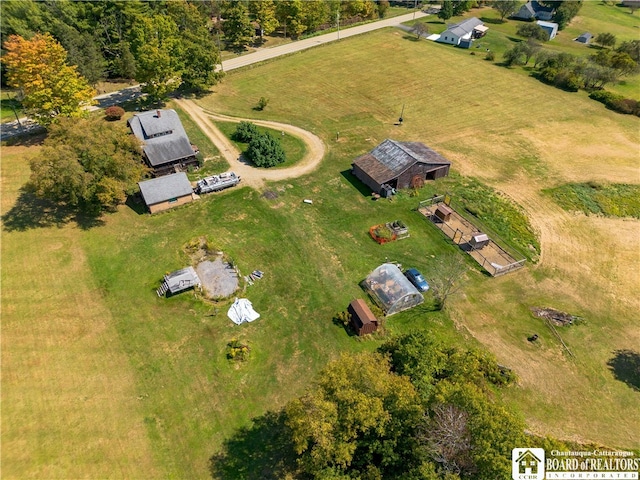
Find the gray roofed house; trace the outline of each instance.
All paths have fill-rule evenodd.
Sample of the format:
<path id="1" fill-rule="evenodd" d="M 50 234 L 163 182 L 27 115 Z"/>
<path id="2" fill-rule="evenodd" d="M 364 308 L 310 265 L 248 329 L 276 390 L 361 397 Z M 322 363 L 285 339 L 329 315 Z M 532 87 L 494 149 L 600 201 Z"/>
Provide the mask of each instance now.
<path id="1" fill-rule="evenodd" d="M 353 162 L 353 174 L 376 193 L 384 194 L 390 190 L 410 187 L 429 179 L 436 179 L 448 175 L 451 163 L 439 154 L 420 142 L 399 142 L 387 139 L 370 152 L 359 157 Z"/>
<path id="2" fill-rule="evenodd" d="M 447 29 L 441 34 L 437 41 L 442 43 L 446 43 L 454 45 L 460 45 L 461 41 L 470 40 L 481 37 L 485 34 L 488 29 L 481 20 L 475 17 L 473 17 L 456 24 L 449 25 Z"/>
<path id="3" fill-rule="evenodd" d="M 184 172 L 177 173 L 139 182 L 140 191 L 144 201 L 151 213 L 155 213 L 179 205 L 191 202 L 193 199 L 193 189 L 189 180 Z"/>
<path id="4" fill-rule="evenodd" d="M 554 12 L 553 8 L 541 5 L 538 1 L 532 0 L 522 5 L 518 11 L 513 14 L 511 18 L 523 20 L 532 20 L 536 19 L 541 20 L 551 20 Z"/>
<path id="5" fill-rule="evenodd" d="M 197 150 L 191 144 L 177 113 L 172 109 L 156 110 L 144 112 L 134 115 L 127 123 L 134 135 L 143 142 L 143 152 L 145 160 L 153 170 L 156 176 L 163 175 L 186 169 L 190 166 L 198 166 L 198 161 L 196 157 Z"/>

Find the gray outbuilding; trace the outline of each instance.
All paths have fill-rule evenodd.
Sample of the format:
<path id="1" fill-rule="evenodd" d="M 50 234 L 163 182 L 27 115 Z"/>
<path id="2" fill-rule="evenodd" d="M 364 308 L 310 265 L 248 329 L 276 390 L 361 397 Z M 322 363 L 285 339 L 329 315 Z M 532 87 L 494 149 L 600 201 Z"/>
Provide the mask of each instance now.
<path id="1" fill-rule="evenodd" d="M 139 182 L 140 191 L 144 201 L 151 213 L 159 212 L 173 207 L 191 202 L 194 198 L 192 186 L 184 172 L 173 174 L 144 181 Z"/>

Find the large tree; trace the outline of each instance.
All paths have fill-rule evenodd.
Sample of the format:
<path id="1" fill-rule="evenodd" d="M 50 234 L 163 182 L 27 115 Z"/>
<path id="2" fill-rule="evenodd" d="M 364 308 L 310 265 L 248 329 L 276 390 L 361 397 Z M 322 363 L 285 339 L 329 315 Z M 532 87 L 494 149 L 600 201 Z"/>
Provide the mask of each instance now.
<path id="1" fill-rule="evenodd" d="M 497 10 L 500 14 L 501 21 L 504 21 L 504 18 L 514 13 L 519 4 L 518 0 L 498 0 L 493 2 L 492 7 Z"/>
<path id="2" fill-rule="evenodd" d="M 86 113 L 84 107 L 91 104 L 95 92 L 83 77 L 78 74 L 75 67 L 66 64 L 67 52 L 50 34 L 38 34 L 29 40 L 17 35 L 11 35 L 4 45 L 6 53 L 1 59 L 7 68 L 7 77 L 9 85 L 19 89 L 23 98 L 22 103 L 28 114 L 40 124 L 48 127 L 58 116 L 79 117 Z"/>
<path id="3" fill-rule="evenodd" d="M 306 28 L 303 17 L 303 9 L 304 9 L 302 0 L 279 0 L 276 4 L 276 16 L 279 22 L 284 28 L 284 36 L 286 37 L 288 32 L 291 37 L 295 38 L 302 34 Z"/>
<path id="4" fill-rule="evenodd" d="M 446 303 L 449 298 L 460 290 L 466 272 L 468 268 L 463 258 L 458 253 L 439 257 L 435 262 L 431 270 L 429 282 L 436 304 L 440 309 L 444 308 Z"/>
<path id="5" fill-rule="evenodd" d="M 169 15 L 177 25 L 179 38 L 182 44 L 182 49 L 185 59 L 181 67 L 181 86 L 188 89 L 202 91 L 217 83 L 221 78 L 223 74 L 216 71 L 216 66 L 221 62 L 219 52 L 207 27 L 206 20 L 196 6 L 184 1 L 175 1 L 168 3 L 167 11 Z"/>
<path id="6" fill-rule="evenodd" d="M 406 377 L 398 376 L 390 372 L 387 359 L 377 354 L 362 354 L 357 356 L 344 356 L 328 365 L 320 374 L 313 388 L 304 396 L 289 403 L 286 408 L 287 422 L 302 470 L 315 478 L 327 478 L 330 473 L 339 478 L 401 478 L 415 460 L 412 456 L 414 442 L 412 432 L 422 417 L 422 409 L 415 389 Z"/>
<path id="7" fill-rule="evenodd" d="M 36 195 L 76 208 L 83 212 L 94 215 L 111 210 L 126 200 L 126 196 L 135 192 L 138 182 L 147 171 L 141 160 L 139 144 L 122 123 L 107 123 L 101 118 L 63 119 L 51 126 L 49 134 L 39 155 L 32 160 L 30 184 Z"/>
<path id="8" fill-rule="evenodd" d="M 443 0 L 442 3 L 441 7 L 437 15 L 438 17 L 439 18 L 446 22 L 449 18 L 450 19 L 453 15 L 454 10 L 452 0 Z"/>
<path id="9" fill-rule="evenodd" d="M 255 20 L 260 26 L 260 30 L 261 40 L 263 35 L 268 35 L 275 31 L 279 24 L 276 15 L 276 6 L 273 0 L 256 0 L 249 2 L 249 11 Z"/>
<path id="10" fill-rule="evenodd" d="M 245 48 L 252 40 L 254 34 L 254 30 L 249 18 L 247 8 L 241 2 L 234 2 L 224 9 L 224 20 L 222 24 L 222 29 L 227 46 L 236 50 Z"/>

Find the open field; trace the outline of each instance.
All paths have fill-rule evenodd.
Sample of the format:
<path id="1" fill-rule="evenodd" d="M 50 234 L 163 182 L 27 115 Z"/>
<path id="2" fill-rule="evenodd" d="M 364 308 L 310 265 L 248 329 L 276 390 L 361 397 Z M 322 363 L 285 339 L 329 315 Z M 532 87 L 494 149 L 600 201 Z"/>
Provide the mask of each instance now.
<path id="1" fill-rule="evenodd" d="M 419 327 L 448 342 L 484 345 L 520 375 L 519 387 L 506 390 L 504 399 L 522 411 L 533 432 L 639 449 L 639 394 L 612 376 L 606 365 L 616 349 L 638 350 L 640 334 L 637 324 L 640 221 L 570 215 L 540 190 L 569 182 L 604 181 L 638 184 L 638 119 L 615 114 L 582 94 L 569 94 L 443 46 L 407 40 L 402 32 L 385 30 L 295 55 L 251 69 L 231 73 L 212 95 L 198 101 L 208 109 L 236 116 L 275 120 L 298 125 L 322 137 L 328 156 L 314 174 L 265 186 L 278 197 L 267 201 L 259 191 L 238 187 L 156 216 L 140 215 L 125 206 L 88 231 L 70 225 L 3 231 L 3 378 L 2 461 L 5 478 L 52 477 L 207 478 L 210 457 L 218 452 L 224 440 L 264 411 L 276 409 L 304 390 L 315 372 L 342 351 L 374 350 L 380 340 L 355 341 L 331 320 L 352 298 L 364 296 L 357 283 L 385 259 L 416 267 L 428 276 L 430 262 L 443 253 L 462 254 L 413 211 L 419 199 L 403 192 L 391 201 L 372 201 L 348 172 L 351 161 L 386 138 L 422 141 L 451 160 L 456 171 L 482 179 L 522 205 L 542 238 L 539 264 L 494 280 L 473 269 L 463 295 L 451 299 L 449 317 L 426 306 L 392 316 L 386 323 L 392 333 Z M 244 274 L 258 268 L 266 275 L 245 292 L 262 317 L 252 324 L 236 328 L 226 317 L 226 305 L 201 304 L 189 293 L 161 300 L 154 293 L 164 273 L 185 266 L 184 244 L 203 235 L 232 258 Z M 3 147 L 3 214 L 10 209 L 26 177 L 25 159 L 39 147 Z M 552 307 L 585 317 L 585 322 L 560 331 L 575 356 L 571 358 L 528 309 L 533 306 Z M 379 246 L 368 237 L 369 226 L 399 218 L 410 228 L 411 238 Z M 225 344 L 235 337 L 251 345 L 251 360 L 236 366 L 225 359 Z M 251 110 L 260 95 L 271 98 L 267 112 Z M 403 127 L 393 125 L 405 104 Z M 525 340 L 533 332 L 541 337 L 536 345 Z"/>
<path id="2" fill-rule="evenodd" d="M 134 370 L 117 337 L 113 317 L 89 268 L 86 252 L 82 245 L 82 231 L 71 225 L 61 228 L 33 229 L 25 231 L 2 232 L 2 478 L 145 478 L 162 476 L 154 463 L 152 445 L 147 435 L 140 408 Z M 2 210 L 5 214 L 14 203 L 28 175 L 27 160 L 37 147 L 6 147 L 2 153 Z"/>
<path id="3" fill-rule="evenodd" d="M 244 99 L 270 96 L 271 116 L 310 128 L 333 140 L 329 146 L 337 170 L 345 170 L 356 156 L 388 137 L 423 141 L 454 162 L 453 169 L 486 181 L 522 205 L 541 236 L 542 255 L 539 266 L 493 281 L 489 287 L 483 278 L 469 286 L 466 298 L 455 303 L 454 319 L 522 375 L 522 389 L 510 393 L 536 432 L 619 445 L 637 446 L 637 425 L 619 425 L 615 418 L 624 418 L 632 406 L 638 407 L 637 394 L 611 378 L 605 364 L 617 348 L 634 348 L 640 342 L 640 331 L 632 320 L 637 319 L 639 274 L 640 224 L 632 220 L 592 218 L 567 214 L 541 193 L 541 189 L 572 181 L 640 182 L 638 166 L 638 120 L 605 110 L 582 94 L 568 94 L 456 50 L 428 42 L 414 42 L 400 32 L 388 30 L 263 66 L 260 70 L 232 73 L 211 97 L 201 100 L 204 107 L 233 115 L 250 116 L 251 105 Z M 553 306 L 586 316 L 588 324 L 563 331 L 578 360 L 567 359 L 550 336 L 541 348 L 526 343 L 527 334 L 539 332 L 541 325 L 528 314 L 528 308 L 540 304 Z M 369 68 L 372 48 L 380 58 L 394 58 Z M 393 125 L 405 104 L 403 127 Z M 287 82 L 274 83 L 271 78 L 284 78 Z"/>
<path id="4" fill-rule="evenodd" d="M 582 4 L 580 12 L 564 30 L 560 31 L 554 40 L 543 43 L 543 48 L 551 51 L 568 53 L 578 56 L 588 56 L 596 53 L 600 47 L 594 44 L 588 46 L 575 42 L 574 39 L 583 33 L 590 32 L 595 36 L 599 33 L 613 33 L 616 37 L 618 45 L 624 41 L 637 40 L 640 26 L 640 16 L 630 14 L 629 9 L 616 5 L 606 5 L 598 1 L 587 1 Z M 454 52 L 460 55 L 468 55 L 473 53 L 483 59 L 488 48 L 496 54 L 495 62 L 501 62 L 505 51 L 523 39 L 516 34 L 517 27 L 525 22 L 507 18 L 501 23 L 499 12 L 489 7 L 473 9 L 461 16 L 450 19 L 447 23 L 456 23 L 466 18 L 479 17 L 489 28 L 486 36 L 474 42 L 474 47 L 470 50 L 454 48 Z M 616 84 L 607 85 L 606 89 L 640 101 L 640 74 L 629 77 L 625 77 Z M 440 33 L 446 29 L 446 24 L 434 15 L 418 21 L 425 22 L 431 33 Z M 531 71 L 530 67 L 513 69 L 521 74 L 528 75 Z"/>

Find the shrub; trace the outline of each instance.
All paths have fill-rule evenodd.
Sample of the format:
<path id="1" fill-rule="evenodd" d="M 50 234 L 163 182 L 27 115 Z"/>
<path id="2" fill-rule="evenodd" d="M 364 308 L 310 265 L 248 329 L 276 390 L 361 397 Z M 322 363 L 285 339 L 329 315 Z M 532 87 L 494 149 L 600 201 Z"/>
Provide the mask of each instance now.
<path id="1" fill-rule="evenodd" d="M 281 145 L 279 140 L 268 133 L 264 134 L 259 134 L 252 138 L 246 151 L 245 152 L 245 157 L 259 167 L 263 167 L 267 168 L 275 166 L 286 161 L 285 153 Z"/>
<path id="2" fill-rule="evenodd" d="M 261 96 L 256 107 L 256 109 L 260 111 L 264 110 L 269 102 L 269 99 Z"/>
<path id="3" fill-rule="evenodd" d="M 250 143 L 252 139 L 260 135 L 257 126 L 251 122 L 243 121 L 238 124 L 238 125 L 233 135 L 233 140 L 245 143 Z"/>
<path id="4" fill-rule="evenodd" d="M 125 113 L 124 109 L 118 106 L 111 106 L 105 109 L 105 118 L 109 121 L 111 121 L 120 120 Z"/>
<path id="5" fill-rule="evenodd" d="M 627 99 L 621 95 L 603 90 L 599 90 L 591 93 L 589 97 L 606 105 L 610 109 L 623 114 L 632 114 L 640 117 L 640 102 L 633 99 Z"/>
<path id="6" fill-rule="evenodd" d="M 234 338 L 227 345 L 227 359 L 232 360 L 239 361 L 243 361 L 247 360 L 250 352 L 250 348 L 246 345 L 242 344 L 239 340 Z"/>
<path id="7" fill-rule="evenodd" d="M 489 61 L 494 61 L 495 59 L 495 53 L 492 51 L 488 51 L 485 56 L 485 59 Z"/>

